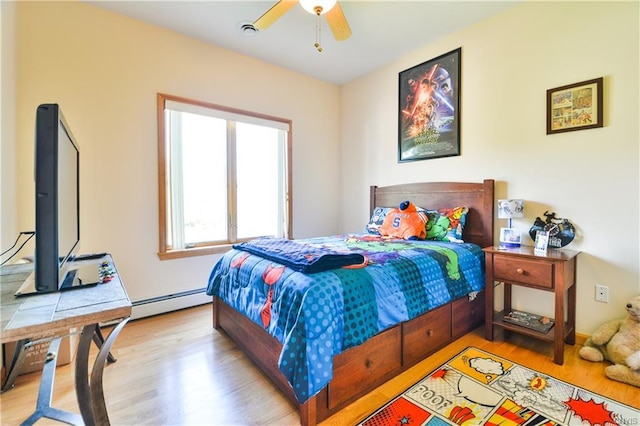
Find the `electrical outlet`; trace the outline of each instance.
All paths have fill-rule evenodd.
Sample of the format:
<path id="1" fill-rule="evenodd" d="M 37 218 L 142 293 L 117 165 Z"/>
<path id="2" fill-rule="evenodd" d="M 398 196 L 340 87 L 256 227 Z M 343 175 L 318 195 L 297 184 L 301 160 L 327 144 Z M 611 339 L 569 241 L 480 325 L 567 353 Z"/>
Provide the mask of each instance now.
<path id="1" fill-rule="evenodd" d="M 595 288 L 595 300 L 598 301 L 606 303 L 610 302 L 609 301 L 609 288 L 608 286 L 600 285 L 596 285 Z"/>

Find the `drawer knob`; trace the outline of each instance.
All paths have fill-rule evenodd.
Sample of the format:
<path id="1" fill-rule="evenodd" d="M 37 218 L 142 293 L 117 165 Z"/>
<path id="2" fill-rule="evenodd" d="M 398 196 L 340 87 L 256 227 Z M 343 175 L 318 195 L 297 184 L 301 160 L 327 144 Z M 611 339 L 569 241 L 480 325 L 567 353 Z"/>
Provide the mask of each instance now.
<path id="1" fill-rule="evenodd" d="M 371 367 L 373 363 L 374 362 L 369 359 L 366 359 L 365 362 L 365 366 L 367 369 Z"/>
<path id="2" fill-rule="evenodd" d="M 525 270 L 521 268 L 518 268 L 516 271 L 518 274 L 523 275 L 525 274 Z"/>
<path id="3" fill-rule="evenodd" d="M 434 330 L 429 329 L 426 333 L 427 337 L 432 337 L 434 332 L 432 331 Z"/>

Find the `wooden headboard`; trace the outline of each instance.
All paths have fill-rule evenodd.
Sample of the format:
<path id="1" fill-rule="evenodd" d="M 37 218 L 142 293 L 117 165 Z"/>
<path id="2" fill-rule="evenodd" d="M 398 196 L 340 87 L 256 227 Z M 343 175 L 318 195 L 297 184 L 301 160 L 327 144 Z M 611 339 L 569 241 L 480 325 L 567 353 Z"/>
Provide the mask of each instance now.
<path id="1" fill-rule="evenodd" d="M 375 207 L 397 207 L 401 202 L 408 200 L 418 206 L 428 209 L 452 208 L 460 206 L 465 206 L 469 208 L 466 220 L 463 237 L 464 241 L 474 243 L 482 247 L 493 246 L 494 230 L 494 180 L 488 178 L 481 183 L 457 182 L 443 182 L 402 184 L 382 187 L 370 186 L 370 214 Z"/>

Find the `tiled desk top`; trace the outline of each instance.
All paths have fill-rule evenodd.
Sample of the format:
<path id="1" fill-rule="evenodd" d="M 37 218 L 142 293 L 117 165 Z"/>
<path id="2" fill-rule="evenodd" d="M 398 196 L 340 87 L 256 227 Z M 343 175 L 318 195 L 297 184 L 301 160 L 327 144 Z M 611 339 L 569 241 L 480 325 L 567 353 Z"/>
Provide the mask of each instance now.
<path id="1" fill-rule="evenodd" d="M 117 272 L 111 281 L 91 287 L 54 293 L 17 297 L 13 295 L 33 271 L 33 264 L 4 265 L 0 270 L 0 343 L 10 342 L 43 334 L 67 334 L 70 329 L 86 325 L 125 318 L 131 316 L 131 302 Z M 103 260 L 85 261 L 98 263 L 107 260 L 115 270 L 112 258 L 109 256 Z"/>

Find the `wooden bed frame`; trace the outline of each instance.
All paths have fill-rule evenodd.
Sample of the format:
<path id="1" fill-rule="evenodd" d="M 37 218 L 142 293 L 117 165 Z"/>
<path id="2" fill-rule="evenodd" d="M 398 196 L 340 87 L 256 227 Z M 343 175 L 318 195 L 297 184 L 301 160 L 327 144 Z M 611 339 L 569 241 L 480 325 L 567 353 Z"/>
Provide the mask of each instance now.
<path id="1" fill-rule="evenodd" d="M 283 346 L 263 329 L 216 297 L 213 298 L 213 327 L 225 331 L 235 342 L 292 402 L 299 408 L 301 424 L 305 426 L 313 425 L 325 419 L 457 338 L 484 323 L 484 291 L 474 299 L 465 297 L 430 311 L 418 317 L 381 332 L 363 344 L 349 349 L 334 358 L 334 372 L 332 381 L 317 394 L 302 405 L 297 401 L 289 384 L 278 369 L 278 359 Z M 404 200 L 410 200 L 416 205 L 427 208 L 451 208 L 459 206 L 469 206 L 463 240 L 485 247 L 493 245 L 494 213 L 494 180 L 485 180 L 481 183 L 421 183 L 405 184 L 383 187 L 371 186 L 371 212 L 375 206 L 396 207 Z"/>

